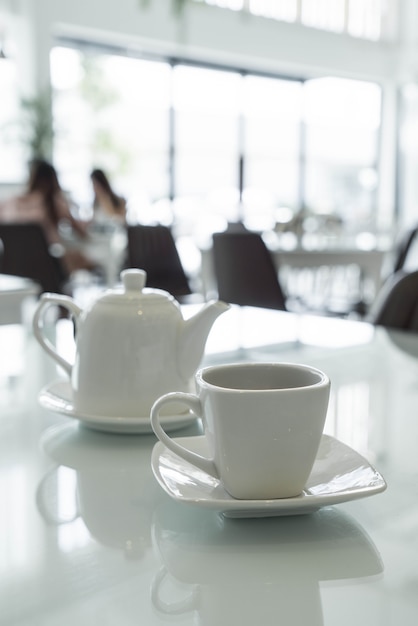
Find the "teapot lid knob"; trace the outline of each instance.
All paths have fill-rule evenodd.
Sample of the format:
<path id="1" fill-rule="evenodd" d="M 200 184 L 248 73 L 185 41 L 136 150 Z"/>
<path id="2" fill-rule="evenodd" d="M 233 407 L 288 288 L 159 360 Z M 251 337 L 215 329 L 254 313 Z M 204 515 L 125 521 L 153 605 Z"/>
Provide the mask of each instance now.
<path id="1" fill-rule="evenodd" d="M 146 281 L 147 274 L 144 270 L 136 269 L 128 269 L 121 272 L 121 277 L 125 291 L 142 291 L 145 285 Z"/>

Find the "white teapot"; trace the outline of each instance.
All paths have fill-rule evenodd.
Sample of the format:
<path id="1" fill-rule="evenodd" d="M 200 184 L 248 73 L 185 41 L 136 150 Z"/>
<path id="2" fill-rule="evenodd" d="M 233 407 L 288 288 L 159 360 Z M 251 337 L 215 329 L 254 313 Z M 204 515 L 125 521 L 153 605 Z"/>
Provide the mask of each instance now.
<path id="1" fill-rule="evenodd" d="M 222 301 L 211 301 L 190 319 L 184 321 L 179 305 L 171 295 L 164 291 L 145 288 L 146 272 L 136 269 L 129 269 L 122 272 L 122 287 L 107 291 L 83 311 L 70 296 L 47 293 L 42 295 L 33 319 L 33 327 L 35 336 L 43 348 L 70 376 L 74 407 L 81 414 L 117 417 L 148 417 L 152 405 L 159 396 L 170 391 L 190 391 L 194 375 L 202 358 L 208 334 L 216 318 L 230 306 Z M 68 362 L 44 334 L 44 314 L 50 305 L 57 305 L 65 308 L 73 315 L 75 322 L 76 355 L 74 365 Z"/>

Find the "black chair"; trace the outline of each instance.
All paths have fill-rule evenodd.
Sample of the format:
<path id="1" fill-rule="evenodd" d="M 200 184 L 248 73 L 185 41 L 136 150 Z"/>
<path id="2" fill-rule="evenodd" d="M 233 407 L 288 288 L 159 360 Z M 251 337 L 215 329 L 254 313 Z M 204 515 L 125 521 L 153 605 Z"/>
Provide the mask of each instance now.
<path id="1" fill-rule="evenodd" d="M 395 250 L 395 256 L 392 273 L 395 273 L 403 269 L 408 265 L 410 266 L 410 257 L 412 250 L 417 239 L 418 231 L 418 226 L 408 229 L 399 240 Z M 418 260 L 417 258 L 415 265 L 418 270 Z M 412 269 L 411 266 L 406 269 Z"/>
<path id="2" fill-rule="evenodd" d="M 389 328 L 405 330 L 418 332 L 418 271 L 408 273 L 400 270 L 388 279 L 382 287 L 366 318 L 371 323 Z"/>
<path id="3" fill-rule="evenodd" d="M 52 255 L 42 227 L 39 223 L 5 223 L 0 225 L 0 239 L 2 251 L 0 266 L 0 271 L 3 273 L 32 279 L 39 284 L 42 292 L 66 293 L 69 291 L 67 282 L 69 278 L 59 258 Z"/>
<path id="4" fill-rule="evenodd" d="M 213 253 L 215 276 L 217 284 L 219 298 L 227 302 L 245 306 L 255 306 L 283 310 L 287 310 L 286 299 L 279 282 L 278 274 L 271 255 L 259 233 L 249 232 L 225 232 L 213 234 Z"/>
<path id="5" fill-rule="evenodd" d="M 172 232 L 168 227 L 160 225 L 132 225 L 127 227 L 128 250 L 126 266 L 145 270 L 147 274 L 146 286 L 166 290 L 174 296 L 187 296 L 192 293 L 189 282 L 181 262 Z"/>

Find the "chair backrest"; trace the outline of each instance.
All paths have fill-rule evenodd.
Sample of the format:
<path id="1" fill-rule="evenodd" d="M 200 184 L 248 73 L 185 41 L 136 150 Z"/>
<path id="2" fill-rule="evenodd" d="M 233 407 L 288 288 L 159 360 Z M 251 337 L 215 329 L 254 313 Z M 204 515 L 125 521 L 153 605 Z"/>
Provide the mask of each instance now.
<path id="1" fill-rule="evenodd" d="M 408 257 L 411 256 L 411 252 L 416 243 L 417 239 L 418 231 L 418 226 L 414 226 L 416 227 L 411 228 L 404 233 L 400 239 L 396 247 L 394 262 L 393 267 L 393 274 L 402 269 L 412 269 L 412 267 L 406 268 Z M 418 270 L 418 259 L 416 259 L 415 265 Z"/>
<path id="2" fill-rule="evenodd" d="M 271 255 L 259 233 L 249 232 L 225 232 L 213 234 L 213 254 L 215 275 L 217 283 L 219 298 L 227 302 L 247 306 L 255 306 L 282 310 L 286 310 L 285 296 L 280 285 L 277 271 Z"/>
<path id="3" fill-rule="evenodd" d="M 387 280 L 382 287 L 365 320 L 377 325 L 384 326 L 390 328 L 414 331 L 418 332 L 418 271 L 408 273 L 401 270 L 396 273 Z"/>
<path id="4" fill-rule="evenodd" d="M 68 277 L 59 259 L 55 257 L 50 253 L 48 244 L 42 226 L 38 223 L 5 223 L 0 225 L 0 238 L 2 250 L 0 265 L 0 271 L 3 273 L 32 279 L 39 284 L 42 292 L 47 291 L 61 294 Z"/>
<path id="5" fill-rule="evenodd" d="M 127 263 L 128 267 L 143 269 L 147 272 L 147 286 L 165 290 L 175 296 L 186 296 L 192 293 L 188 280 L 180 259 L 173 235 L 169 227 L 159 225 L 132 225 L 127 227 L 128 246 Z"/>

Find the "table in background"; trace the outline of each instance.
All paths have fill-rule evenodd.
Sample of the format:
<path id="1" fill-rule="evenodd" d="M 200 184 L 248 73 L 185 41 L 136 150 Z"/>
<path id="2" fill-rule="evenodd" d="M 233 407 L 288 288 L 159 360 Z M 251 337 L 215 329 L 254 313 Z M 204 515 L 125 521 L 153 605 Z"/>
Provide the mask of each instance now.
<path id="1" fill-rule="evenodd" d="M 126 227 L 116 224 L 106 225 L 92 226 L 89 230 L 88 238 L 84 240 L 74 236 L 71 232 L 63 232 L 63 238 L 66 245 L 82 251 L 85 256 L 103 269 L 105 283 L 107 287 L 112 287 L 118 282 L 121 270 L 126 257 L 127 241 Z"/>
<path id="2" fill-rule="evenodd" d="M 364 299 L 368 306 L 382 285 L 382 270 L 387 251 L 378 249 L 366 250 L 359 248 L 336 247 L 319 249 L 295 248 L 288 250 L 267 244 L 271 253 L 279 275 L 280 281 L 289 301 L 301 300 L 308 310 L 326 309 L 331 302 L 338 301 L 350 305 Z M 214 269 L 212 249 L 209 245 L 201 249 L 201 277 L 202 291 L 206 298 L 216 295 L 216 281 Z"/>
<path id="3" fill-rule="evenodd" d="M 0 274 L 0 324 L 11 324 L 23 322 L 25 315 L 25 305 L 29 300 L 34 301 L 38 296 L 40 292 L 40 286 L 30 279 L 4 274 Z"/>
<path id="4" fill-rule="evenodd" d="M 314 304 L 325 307 L 334 300 L 353 302 L 364 301 L 369 304 L 380 289 L 382 282 L 382 269 L 386 251 L 376 249 L 368 250 L 341 247 L 341 248 L 312 249 L 298 248 L 288 250 L 278 249 L 271 251 L 284 288 L 291 298 L 304 297 L 310 297 Z"/>
<path id="5" fill-rule="evenodd" d="M 387 479 L 388 491 L 368 498 L 325 508 L 313 514 L 294 517 L 237 520 L 224 518 L 212 511 L 171 501 L 155 481 L 150 466 L 150 453 L 157 439 L 152 435 L 114 435 L 86 430 L 75 420 L 46 412 L 37 405 L 37 394 L 43 385 L 57 378 L 60 373 L 23 326 L 0 326 L 0 572 L 0 622 L 3 626 L 40 624 L 50 626 L 198 624 L 216 626 L 268 626 L 279 623 L 308 626 L 415 626 L 418 620 L 417 552 L 418 484 L 418 337 L 385 331 L 359 322 L 234 307 L 215 322 L 207 344 L 205 364 L 252 359 L 306 362 L 323 369 L 331 376 L 332 392 L 326 430 L 366 456 Z M 66 319 L 58 322 L 57 341 L 64 350 L 71 350 L 73 328 Z M 201 433 L 198 423 L 178 433 L 184 435 Z"/>

